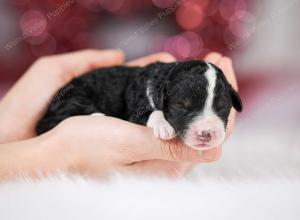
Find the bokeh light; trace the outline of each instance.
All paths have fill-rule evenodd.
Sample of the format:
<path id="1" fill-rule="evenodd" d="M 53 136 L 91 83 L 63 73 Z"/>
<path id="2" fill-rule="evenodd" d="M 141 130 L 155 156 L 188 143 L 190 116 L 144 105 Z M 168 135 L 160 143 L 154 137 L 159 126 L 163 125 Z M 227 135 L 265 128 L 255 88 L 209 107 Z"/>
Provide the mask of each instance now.
<path id="1" fill-rule="evenodd" d="M 230 18 L 230 21 L 234 21 L 237 20 L 242 21 L 248 23 L 254 23 L 255 21 L 255 16 L 251 13 L 247 11 L 239 10 L 240 11 L 236 11 Z"/>
<path id="2" fill-rule="evenodd" d="M 170 37 L 164 42 L 163 51 L 173 54 L 174 56 L 176 53 L 174 45 L 174 37 Z"/>
<path id="3" fill-rule="evenodd" d="M 198 57 L 201 53 L 203 48 L 203 41 L 199 35 L 194 32 L 187 31 L 189 32 L 184 32 L 174 36 L 172 36 L 165 40 L 164 47 L 163 46 L 164 51 L 171 53 L 176 56 L 179 60 L 181 60 Z"/>
<path id="4" fill-rule="evenodd" d="M 200 1 L 202 2 L 206 2 L 204 3 L 206 4 L 201 7 L 205 10 L 203 10 L 203 14 L 206 16 L 213 16 L 216 12 L 217 14 L 218 10 L 219 0 L 207 0 L 205 1 Z"/>
<path id="5" fill-rule="evenodd" d="M 173 42 L 173 46 L 175 51 L 175 55 L 180 58 L 185 59 L 189 57 L 192 49 L 192 45 L 190 43 L 184 36 L 180 35 L 174 37 Z"/>
<path id="6" fill-rule="evenodd" d="M 199 56 L 201 54 L 203 47 L 203 41 L 201 37 L 197 33 L 193 32 L 184 32 L 182 35 L 189 43 L 191 49 L 189 55 L 185 58 L 191 57 L 193 58 Z"/>
<path id="7" fill-rule="evenodd" d="M 229 23 L 228 29 L 232 32 L 235 37 L 242 38 L 247 34 L 247 30 L 245 26 L 244 27 L 243 22 L 239 21 L 233 21 Z"/>
<path id="8" fill-rule="evenodd" d="M 39 11 L 35 10 L 30 10 L 23 14 L 20 21 L 20 26 L 23 33 L 29 36 L 38 36 L 42 34 L 46 29 L 47 25 L 47 21 L 45 16 Z"/>
<path id="9" fill-rule="evenodd" d="M 229 21 L 228 28 L 232 33 L 235 37 L 246 40 L 246 38 L 248 38 L 251 33 L 250 33 L 249 29 L 254 25 L 255 19 L 254 15 L 246 11 L 239 10 L 231 17 Z"/>
<path id="10" fill-rule="evenodd" d="M 245 0 L 221 0 L 219 4 L 219 10 L 220 14 L 223 18 L 225 20 L 230 20 L 231 17 L 240 11 L 246 11 L 247 9 L 247 2 L 246 4 Z"/>
<path id="11" fill-rule="evenodd" d="M 181 5 L 177 11 L 176 16 L 178 24 L 184 29 L 189 30 L 195 29 L 201 25 L 203 20 L 203 10 L 199 5 L 192 2 L 189 2 L 191 3 Z"/>

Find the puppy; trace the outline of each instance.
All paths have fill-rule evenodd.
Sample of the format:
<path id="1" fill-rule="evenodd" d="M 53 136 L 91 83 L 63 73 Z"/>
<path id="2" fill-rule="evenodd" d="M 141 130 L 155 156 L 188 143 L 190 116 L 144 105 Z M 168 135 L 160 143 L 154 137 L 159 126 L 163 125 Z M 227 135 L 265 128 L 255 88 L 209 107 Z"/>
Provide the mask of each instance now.
<path id="1" fill-rule="evenodd" d="M 171 139 L 178 135 L 186 145 L 199 150 L 205 150 L 221 144 L 225 139 L 228 117 L 232 106 L 240 113 L 242 110 L 242 103 L 238 94 L 228 82 L 220 69 L 214 65 L 203 61 L 185 61 L 187 62 L 163 63 L 158 62 L 144 67 L 131 67 L 121 66 L 99 69 L 75 79 L 59 91 L 51 103 L 45 115 L 40 121 L 36 128 L 37 134 L 41 134 L 53 128 L 66 118 L 78 115 L 111 116 L 153 128 L 155 137 L 166 140 Z"/>

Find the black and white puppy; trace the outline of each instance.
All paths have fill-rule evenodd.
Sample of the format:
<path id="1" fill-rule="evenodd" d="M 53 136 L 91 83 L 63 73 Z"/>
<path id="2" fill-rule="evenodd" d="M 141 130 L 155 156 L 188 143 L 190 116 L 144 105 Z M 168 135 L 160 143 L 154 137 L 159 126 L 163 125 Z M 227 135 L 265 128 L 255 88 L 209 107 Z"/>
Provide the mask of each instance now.
<path id="1" fill-rule="evenodd" d="M 143 67 L 131 67 L 121 66 L 99 69 L 75 79 L 59 91 L 50 105 L 45 115 L 38 124 L 36 130 L 39 135 L 51 129 L 68 117 L 79 115 L 105 115 L 115 117 L 153 128 L 155 137 L 166 140 L 171 139 L 177 135 L 182 139 L 185 144 L 199 150 L 204 150 L 221 144 L 225 138 L 227 122 L 231 107 L 234 107 L 238 112 L 242 111 L 242 103 L 238 94 L 227 81 L 221 70 L 214 65 L 203 61 L 186 61 L 188 62 L 165 63 L 156 63 Z"/>

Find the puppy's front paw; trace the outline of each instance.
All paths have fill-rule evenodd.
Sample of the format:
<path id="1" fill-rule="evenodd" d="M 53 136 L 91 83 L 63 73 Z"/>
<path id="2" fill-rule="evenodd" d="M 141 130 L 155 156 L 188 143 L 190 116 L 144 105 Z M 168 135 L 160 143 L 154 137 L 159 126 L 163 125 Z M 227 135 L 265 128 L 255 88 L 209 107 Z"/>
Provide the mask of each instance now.
<path id="1" fill-rule="evenodd" d="M 176 135 L 174 130 L 172 126 L 166 121 L 165 122 L 161 122 L 156 125 L 155 124 L 153 128 L 154 130 L 154 136 L 163 140 L 169 140 L 175 137 Z"/>
<path id="2" fill-rule="evenodd" d="M 161 111 L 155 111 L 153 112 L 152 112 L 147 123 L 147 126 L 153 128 L 155 137 L 158 138 L 165 140 L 169 140 L 175 137 L 176 135 L 175 131 L 173 128 L 165 118 L 164 119 L 163 112 Z"/>

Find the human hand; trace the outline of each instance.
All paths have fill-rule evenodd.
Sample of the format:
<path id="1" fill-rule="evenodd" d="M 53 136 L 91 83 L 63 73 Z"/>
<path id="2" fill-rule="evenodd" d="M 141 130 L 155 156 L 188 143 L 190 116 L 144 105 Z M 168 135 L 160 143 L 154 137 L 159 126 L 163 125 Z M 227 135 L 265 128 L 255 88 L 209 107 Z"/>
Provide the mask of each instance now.
<path id="1" fill-rule="evenodd" d="M 37 123 L 44 114 L 53 97 L 57 92 L 61 88 L 73 79 L 94 69 L 104 67 L 123 64 L 124 60 L 124 53 L 118 50 L 84 50 L 82 51 L 45 57 L 38 59 L 26 72 L 0 102 L 0 143 L 24 140 L 35 136 L 35 127 Z M 172 57 L 165 53 L 158 53 L 130 62 L 129 65 L 145 65 L 157 61 L 165 62 L 174 61 Z"/>
<path id="2" fill-rule="evenodd" d="M 16 141 L 27 139 L 35 136 L 35 125 L 42 116 L 51 100 L 58 90 L 74 78 L 86 72 L 96 68 L 122 64 L 124 60 L 124 56 L 122 52 L 118 50 L 104 50 L 100 51 L 94 50 L 85 50 L 83 51 L 75 52 L 61 55 L 57 55 L 40 58 L 33 64 L 13 87 L 4 97 L 0 103 L 0 120 L 1 124 L 0 129 L 0 143 Z"/>
<path id="3" fill-rule="evenodd" d="M 201 152 L 195 150 L 183 144 L 180 140 L 176 139 L 169 141 L 164 141 L 157 139 L 153 136 L 153 131 L 149 128 L 130 123 L 125 121 L 109 117 L 100 117 L 94 118 L 87 116 L 80 116 L 67 119 L 63 122 L 53 131 L 59 139 L 63 146 L 67 146 L 76 161 L 72 166 L 79 170 L 95 175 L 101 175 L 109 172 L 113 169 L 146 173 L 164 174 L 173 175 L 183 175 L 192 168 L 195 164 L 203 162 L 209 162 L 218 159 L 221 153 L 221 147 L 219 146 L 213 149 Z M 226 76 L 234 88 L 237 89 L 235 78 L 232 67 L 231 60 L 216 53 L 211 53 L 206 58 L 206 60 L 217 65 L 224 70 Z M 231 132 L 234 121 L 234 112 L 232 109 L 228 125 L 228 134 Z M 131 63 L 131 65 L 137 65 L 137 63 Z"/>
<path id="4" fill-rule="evenodd" d="M 144 173 L 167 174 L 174 175 L 177 169 L 183 169 L 183 164 L 193 162 L 195 163 L 204 162 L 201 152 L 196 151 L 187 146 L 183 145 L 180 140 L 176 139 L 169 141 L 163 141 L 154 137 L 152 129 L 116 118 L 104 116 L 103 117 L 77 116 L 65 120 L 52 130 L 45 134 L 51 141 L 55 145 L 61 146 L 65 149 L 68 149 L 68 153 L 69 162 L 68 167 L 72 167 L 73 170 L 92 175 L 101 176 L 109 173 L 114 170 L 127 171 L 136 171 Z"/>
<path id="5" fill-rule="evenodd" d="M 46 109 L 49 102 L 57 91 L 75 77 L 95 68 L 120 64 L 123 62 L 123 54 L 119 51 L 101 51 L 87 50 L 68 54 L 43 58 L 35 63 L 26 73 L 22 78 L 4 98 L 0 104 L 0 120 L 2 124 L 0 128 L 0 143 L 21 140 L 33 137 L 36 124 Z M 192 161 L 174 159 L 172 160 L 165 160 L 160 157 L 149 160 L 141 160 L 137 158 L 135 162 L 131 163 L 131 167 L 136 167 L 135 170 L 148 170 L 172 173 L 184 173 L 190 169 L 195 163 L 201 161 L 206 162 L 213 161 L 219 158 L 221 152 L 220 147 L 200 153 L 197 151 L 197 158 L 188 158 Z M 175 60 L 169 54 L 161 53 L 144 58 L 128 63 L 128 65 L 146 65 L 156 61 L 169 62 Z M 223 58 L 218 54 L 210 54 L 207 58 L 207 60 L 218 65 L 219 62 L 221 67 L 228 68 L 229 77 L 234 77 L 232 66 L 230 71 L 230 60 Z M 175 141 L 160 143 L 155 146 L 168 146 L 169 153 L 174 154 L 173 152 L 179 152 L 183 151 L 181 142 Z M 228 126 L 231 128 L 233 124 L 233 114 L 232 112 Z M 68 122 L 69 133 L 76 132 Z M 114 119 L 120 123 L 129 123 L 120 120 Z M 235 84 L 234 78 L 230 83 Z M 133 136 L 127 136 L 128 140 Z M 187 150 L 188 154 L 190 154 L 190 149 Z M 93 152 L 85 151 L 88 154 Z M 85 140 L 84 135 L 80 135 Z M 185 156 L 180 156 L 180 158 L 185 158 Z M 130 140 L 127 145 L 130 146 Z M 51 68 L 47 67 L 51 64 Z M 73 139 L 69 137 L 69 140 Z"/>

